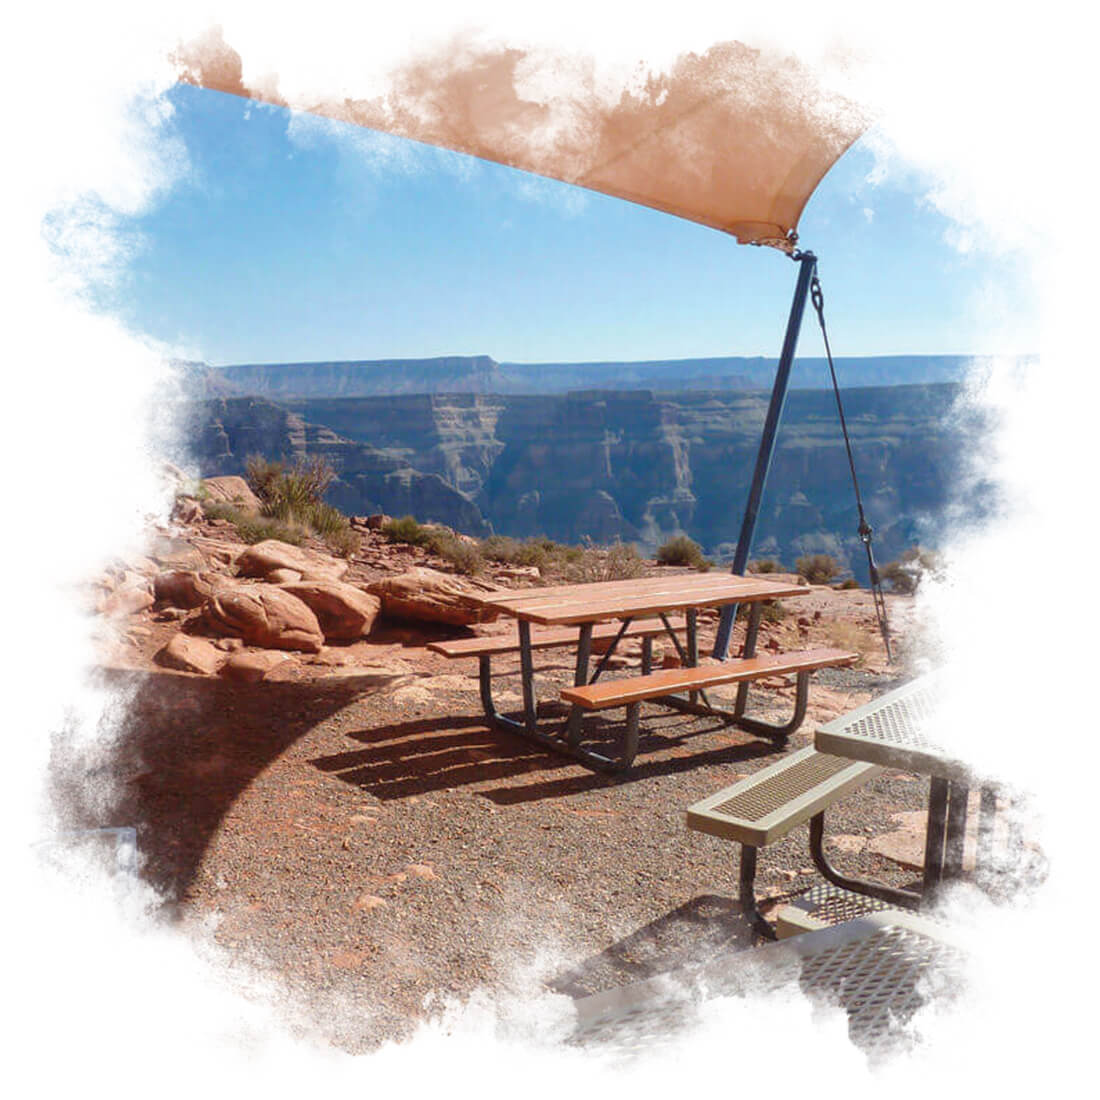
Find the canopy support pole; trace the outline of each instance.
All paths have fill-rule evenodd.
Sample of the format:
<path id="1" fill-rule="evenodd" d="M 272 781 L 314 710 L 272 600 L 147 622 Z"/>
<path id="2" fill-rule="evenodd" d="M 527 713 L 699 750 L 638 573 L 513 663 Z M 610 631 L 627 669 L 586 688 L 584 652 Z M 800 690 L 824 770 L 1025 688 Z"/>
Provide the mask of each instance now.
<path id="1" fill-rule="evenodd" d="M 792 368 L 806 302 L 816 266 L 816 256 L 812 252 L 800 251 L 791 254 L 800 266 L 781 354 L 774 383 L 731 572 L 740 575 L 746 570 L 765 484 L 773 456 L 777 432 L 787 394 L 790 373 Z M 728 604 L 722 611 L 712 655 L 715 659 L 726 660 L 737 606 Z"/>

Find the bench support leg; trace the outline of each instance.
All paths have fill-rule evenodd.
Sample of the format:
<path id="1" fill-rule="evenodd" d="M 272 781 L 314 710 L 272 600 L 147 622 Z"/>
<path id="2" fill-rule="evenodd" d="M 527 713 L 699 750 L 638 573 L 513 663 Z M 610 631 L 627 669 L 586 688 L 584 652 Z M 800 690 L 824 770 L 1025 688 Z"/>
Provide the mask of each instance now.
<path id="1" fill-rule="evenodd" d="M 739 902 L 743 914 L 749 921 L 754 932 L 765 939 L 773 941 L 777 939 L 777 934 L 771 925 L 764 919 L 757 906 L 755 891 L 755 880 L 757 860 L 757 850 L 755 846 L 742 844 L 741 851 L 739 873 Z"/>
<path id="2" fill-rule="evenodd" d="M 810 850 L 812 859 L 819 872 L 830 882 L 842 889 L 872 897 L 892 905 L 909 909 L 917 909 L 921 904 L 924 896 L 913 891 L 890 887 L 880 883 L 844 875 L 830 864 L 823 849 L 825 811 L 822 811 L 810 819 Z"/>
<path id="3" fill-rule="evenodd" d="M 582 686 L 588 683 L 588 672 L 591 650 L 593 624 L 582 624 L 579 632 L 574 681 L 574 686 Z M 583 718 L 581 708 L 574 705 L 566 722 L 565 733 L 568 744 L 574 749 L 579 745 Z"/>
<path id="4" fill-rule="evenodd" d="M 813 670 L 805 670 L 797 673 L 795 705 L 792 717 L 785 723 L 777 724 L 743 716 L 736 709 L 730 710 L 707 705 L 703 706 L 675 696 L 661 697 L 658 701 L 663 705 L 692 714 L 716 716 L 755 735 L 771 740 L 781 745 L 804 721 L 808 700 L 809 681 Z"/>
<path id="5" fill-rule="evenodd" d="M 757 639 L 762 612 L 762 603 L 755 600 L 750 606 L 749 616 L 741 654 L 741 659 L 748 659 L 755 656 Z M 734 713 L 739 720 L 744 713 L 747 703 L 749 684 L 746 682 L 739 685 L 735 702 Z"/>

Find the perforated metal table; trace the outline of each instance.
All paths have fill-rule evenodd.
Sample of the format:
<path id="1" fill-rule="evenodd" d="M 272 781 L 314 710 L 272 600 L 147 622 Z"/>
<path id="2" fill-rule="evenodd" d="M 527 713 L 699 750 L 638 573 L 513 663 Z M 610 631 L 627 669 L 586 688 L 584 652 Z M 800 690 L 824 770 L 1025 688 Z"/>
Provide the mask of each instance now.
<path id="1" fill-rule="evenodd" d="M 975 780 L 968 766 L 935 741 L 929 730 L 935 719 L 939 677 L 934 672 L 917 679 L 817 728 L 814 747 L 825 753 L 925 775 L 931 778 L 922 892 L 918 897 L 907 891 L 896 892 L 881 886 L 868 891 L 868 883 L 843 877 L 830 867 L 826 877 L 843 887 L 883 897 L 889 894 L 901 894 L 891 899 L 906 904 L 932 901 L 942 882 L 959 877 L 962 872 L 970 786 Z M 978 860 L 980 862 L 989 845 L 996 802 L 993 787 L 982 785 Z M 823 822 L 818 821 L 810 836 L 815 859 L 825 860 L 821 848 Z"/>

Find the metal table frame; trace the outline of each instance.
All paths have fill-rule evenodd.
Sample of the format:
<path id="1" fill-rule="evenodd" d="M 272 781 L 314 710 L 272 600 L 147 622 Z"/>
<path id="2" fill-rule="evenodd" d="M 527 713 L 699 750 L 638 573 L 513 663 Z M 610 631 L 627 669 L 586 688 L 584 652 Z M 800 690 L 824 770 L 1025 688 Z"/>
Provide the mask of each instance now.
<path id="1" fill-rule="evenodd" d="M 489 725 L 524 737 L 552 750 L 577 759 L 598 770 L 622 771 L 630 766 L 638 748 L 640 707 L 629 707 L 622 754 L 616 759 L 582 746 L 583 709 L 574 705 L 564 723 L 552 734 L 538 728 L 531 629 L 533 618 L 512 605 L 521 597 L 511 591 L 506 596 L 484 597 L 482 602 L 518 619 L 523 710 L 519 719 L 498 713 L 492 695 L 491 657 L 479 656 L 479 682 L 481 703 Z M 801 594 L 809 590 L 778 583 L 772 593 L 766 590 L 767 581 L 759 581 L 760 592 L 701 596 L 693 606 L 685 606 L 685 597 L 668 600 L 669 606 L 657 613 L 685 668 L 698 666 L 698 610 L 702 607 L 720 607 L 734 601 L 751 604 L 741 658 L 755 656 L 763 601 Z M 739 684 L 733 710 L 712 706 L 703 690 L 689 692 L 687 698 L 672 694 L 653 701 L 693 714 L 714 716 L 754 734 L 779 741 L 785 740 L 805 720 L 810 672 L 801 670 L 798 674 L 792 718 L 782 724 L 769 723 L 746 715 L 749 683 Z M 592 684 L 600 678 L 633 619 L 633 615 L 616 616 L 603 613 L 579 622 L 573 686 Z M 622 626 L 590 674 L 593 627 L 609 618 L 618 618 Z M 686 625 L 686 645 L 680 641 L 668 617 L 672 611 L 684 610 Z M 642 676 L 652 671 L 652 637 L 642 637 Z M 735 584 L 746 579 L 725 574 L 722 579 Z M 593 597 L 605 582 L 592 583 Z M 622 587 L 624 582 L 607 582 Z M 717 587 L 717 577 L 710 587 Z"/>
<path id="2" fill-rule="evenodd" d="M 970 787 L 975 781 L 968 767 L 926 736 L 923 727 L 933 718 L 937 679 L 934 673 L 917 679 L 817 728 L 814 744 L 818 751 L 931 777 L 922 889 L 919 893 L 841 874 L 828 860 L 823 849 L 825 812 L 818 814 L 810 821 L 810 848 L 814 864 L 827 880 L 842 888 L 907 908 L 917 908 L 934 903 L 942 885 L 962 877 Z M 977 858 L 980 865 L 989 860 L 997 798 L 993 786 L 982 783 Z"/>

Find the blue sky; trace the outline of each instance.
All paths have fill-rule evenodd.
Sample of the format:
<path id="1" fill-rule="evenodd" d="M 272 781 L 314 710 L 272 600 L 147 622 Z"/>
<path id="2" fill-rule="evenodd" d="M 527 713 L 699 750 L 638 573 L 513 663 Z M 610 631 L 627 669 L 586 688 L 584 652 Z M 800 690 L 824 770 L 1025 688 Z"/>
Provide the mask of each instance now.
<path id="1" fill-rule="evenodd" d="M 213 364 L 486 354 L 503 361 L 562 361 L 778 354 L 796 267 L 776 251 L 740 246 L 724 234 L 643 207 L 440 150 L 183 85 L 169 93 L 175 112 L 170 128 L 187 148 L 189 170 L 152 210 L 128 225 L 135 254 L 107 304 L 139 331 Z M 1031 352 L 1031 296 L 1022 267 L 978 248 L 962 254 L 947 239 L 955 230 L 924 197 L 927 187 L 894 166 L 879 183 L 868 182 L 876 161 L 866 141 L 858 144 L 833 168 L 810 201 L 800 223 L 801 244 L 818 254 L 834 353 L 841 355 Z M 806 326 L 799 349 L 805 355 L 821 354 L 817 328 Z"/>

